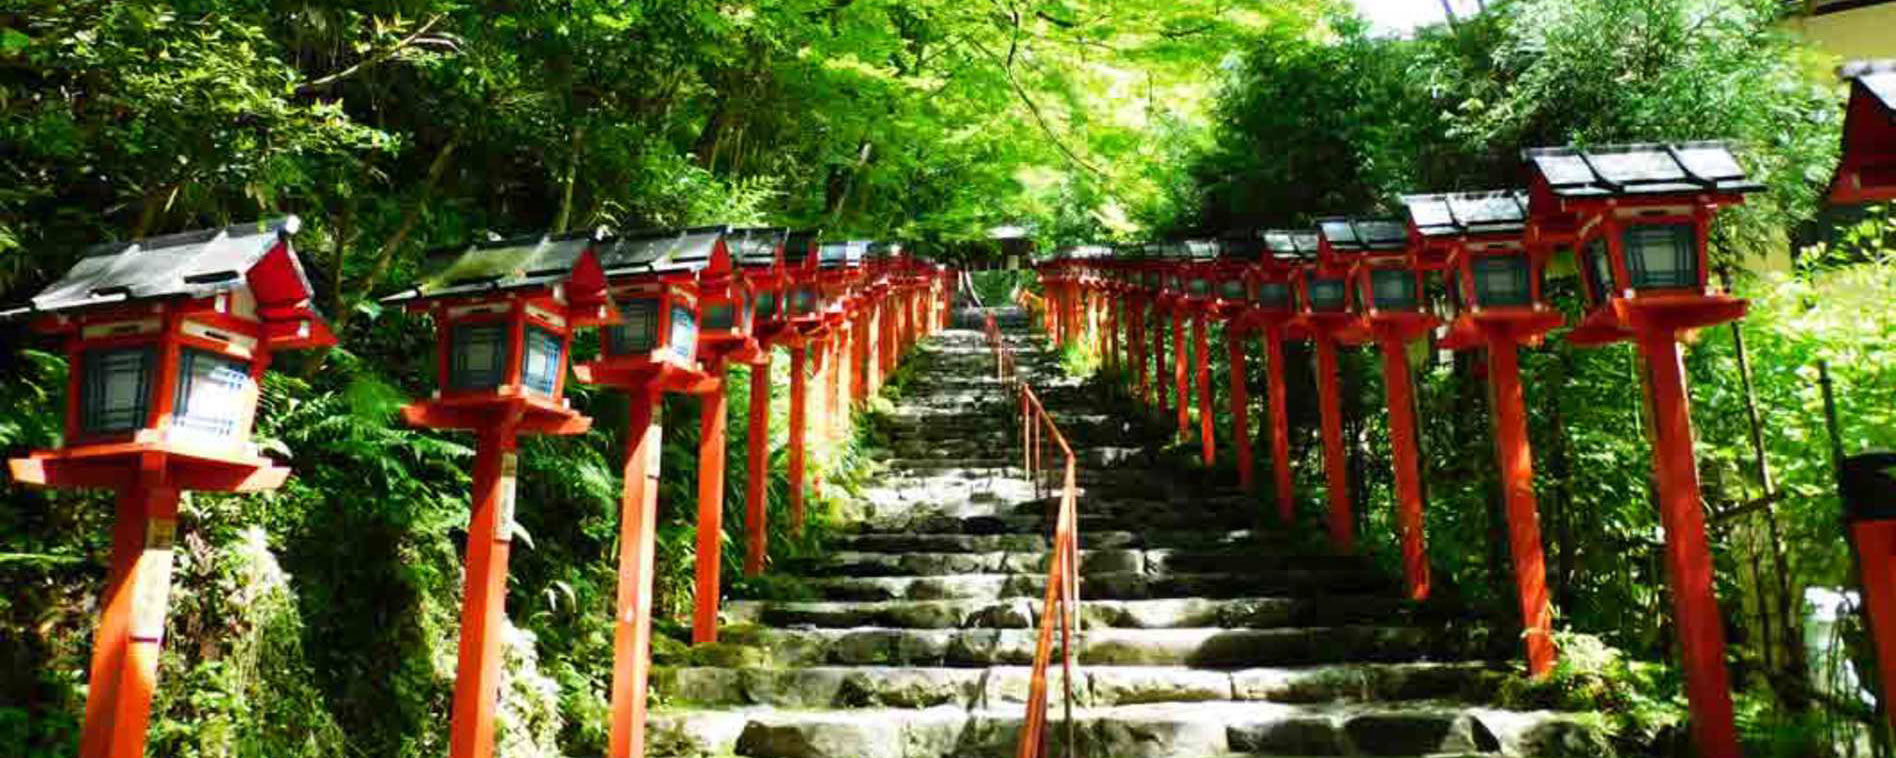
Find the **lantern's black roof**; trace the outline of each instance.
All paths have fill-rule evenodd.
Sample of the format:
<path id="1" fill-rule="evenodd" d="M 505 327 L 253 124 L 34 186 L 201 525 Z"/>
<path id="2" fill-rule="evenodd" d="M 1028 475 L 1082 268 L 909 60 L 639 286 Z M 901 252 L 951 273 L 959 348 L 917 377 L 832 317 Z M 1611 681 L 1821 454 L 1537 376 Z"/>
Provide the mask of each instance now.
<path id="1" fill-rule="evenodd" d="M 1171 240 L 1160 245 L 1161 257 L 1172 260 L 1193 261 L 1201 261 L 1215 259 L 1219 253 L 1219 246 L 1216 241 L 1206 239 Z"/>
<path id="2" fill-rule="evenodd" d="M 1762 185 L 1748 179 L 1726 143 L 1713 141 L 1666 144 L 1629 144 L 1583 148 L 1563 147 L 1527 149 L 1522 154 L 1538 174 L 1546 179 L 1554 194 L 1564 197 L 1600 197 L 1703 192 L 1746 192 L 1762 189 Z"/>
<path id="3" fill-rule="evenodd" d="M 1361 219 L 1336 217 L 1318 220 L 1319 234 L 1336 250 L 1346 252 L 1400 251 L 1407 247 L 1408 236 L 1406 224 L 1399 220 L 1387 218 L 1369 218 Z"/>
<path id="4" fill-rule="evenodd" d="M 1896 60 L 1879 60 L 1875 61 L 1856 61 L 1847 64 L 1840 69 L 1841 78 L 1855 82 L 1879 102 L 1885 111 L 1896 112 Z"/>
<path id="5" fill-rule="evenodd" d="M 1319 236 L 1315 231 L 1293 230 L 1265 230 L 1258 233 L 1266 248 L 1277 260 L 1303 260 L 1313 257 L 1317 252 Z"/>
<path id="6" fill-rule="evenodd" d="M 778 250 L 784 248 L 790 233 L 787 228 L 744 228 L 733 230 L 727 239 L 731 255 L 737 265 L 749 267 L 769 267 L 776 264 Z"/>
<path id="7" fill-rule="evenodd" d="M 1251 261 L 1255 259 L 1257 253 L 1264 247 L 1259 234 L 1247 231 L 1245 232 L 1231 232 L 1220 236 L 1216 241 L 1219 258 L 1228 260 Z"/>
<path id="8" fill-rule="evenodd" d="M 801 266 L 815 250 L 815 245 L 821 234 L 820 230 L 811 230 L 789 231 L 784 246 L 784 257 L 787 265 L 792 267 Z"/>
<path id="9" fill-rule="evenodd" d="M 382 299 L 384 303 L 393 304 L 493 291 L 556 285 L 567 278 L 579 256 L 599 238 L 596 232 L 580 231 L 554 235 L 538 235 L 475 243 L 465 246 L 436 250 L 426 254 L 428 272 L 416 286 Z"/>
<path id="10" fill-rule="evenodd" d="M 1403 196 L 1402 201 L 1407 208 L 1411 222 L 1423 236 L 1434 237 L 1479 234 L 1504 234 L 1521 232 L 1525 228 L 1528 200 L 1525 190 L 1504 190 L 1485 192 L 1415 195 Z"/>
<path id="11" fill-rule="evenodd" d="M 864 240 L 827 242 L 819 248 L 819 263 L 822 268 L 853 267 L 860 266 L 876 243 Z"/>
<path id="12" fill-rule="evenodd" d="M 19 307 L 0 311 L 0 319 L 35 313 L 51 313 L 131 302 L 178 297 L 200 298 L 224 292 L 245 284 L 245 274 L 279 244 L 284 243 L 300 228 L 300 220 L 294 215 L 270 220 L 180 233 L 126 242 L 96 244 L 60 279 Z M 310 289 L 299 263 L 291 258 L 306 293 Z"/>
<path id="13" fill-rule="evenodd" d="M 632 232 L 601 243 L 599 249 L 600 264 L 609 277 L 633 275 L 700 271 L 708 266 L 718 242 L 732 233 L 729 226 L 711 226 L 697 228 Z"/>
<path id="14" fill-rule="evenodd" d="M 1055 259 L 1069 259 L 1086 260 L 1108 258 L 1113 256 L 1113 248 L 1105 245 L 1074 245 L 1060 248 L 1055 253 Z"/>

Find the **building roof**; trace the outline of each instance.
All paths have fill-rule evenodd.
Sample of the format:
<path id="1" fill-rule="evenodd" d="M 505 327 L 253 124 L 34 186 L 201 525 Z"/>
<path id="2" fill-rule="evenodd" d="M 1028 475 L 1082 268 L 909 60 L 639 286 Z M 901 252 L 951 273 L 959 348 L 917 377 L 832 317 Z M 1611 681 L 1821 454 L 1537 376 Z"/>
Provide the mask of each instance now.
<path id="1" fill-rule="evenodd" d="M 700 271 L 709 265 L 718 243 L 732 232 L 729 226 L 711 226 L 697 228 L 632 232 L 600 243 L 598 258 L 608 277 Z"/>
<path id="2" fill-rule="evenodd" d="M 276 219 L 180 233 L 126 242 L 103 243 L 88 248 L 84 256 L 61 278 L 19 307 L 0 311 L 0 318 L 38 313 L 59 313 L 100 306 L 170 298 L 201 298 L 229 291 L 246 284 L 252 270 L 300 229 L 300 220 L 294 215 Z M 258 293 L 260 301 L 287 302 L 308 300 L 312 290 L 299 262 L 289 254 L 287 277 L 271 277 L 283 280 L 292 292 Z"/>
<path id="3" fill-rule="evenodd" d="M 1336 251 L 1347 252 L 1400 251 L 1406 249 L 1408 238 L 1407 228 L 1405 222 L 1391 218 L 1352 218 L 1334 217 L 1318 220 L 1318 232 Z"/>
<path id="4" fill-rule="evenodd" d="M 1896 112 L 1896 60 L 1874 60 L 1870 61 L 1854 61 L 1846 64 L 1839 71 L 1840 77 L 1856 83 L 1876 100 L 1885 111 Z"/>
<path id="5" fill-rule="evenodd" d="M 1305 230 L 1265 230 L 1258 233 L 1265 247 L 1275 259 L 1284 260 L 1298 260 L 1314 257 L 1318 248 L 1319 236 L 1316 232 Z"/>
<path id="6" fill-rule="evenodd" d="M 1407 208 L 1411 224 L 1425 237 L 1518 233 L 1524 230 L 1527 217 L 1528 198 L 1524 189 L 1481 192 L 1414 195 L 1403 196 L 1402 201 Z"/>
<path id="7" fill-rule="evenodd" d="M 1555 195 L 1562 197 L 1602 197 L 1702 192 L 1749 192 L 1763 187 L 1749 180 L 1726 143 L 1714 142 L 1659 143 L 1611 145 L 1588 148 L 1559 147 L 1525 149 L 1523 158 L 1544 178 Z"/>
<path id="8" fill-rule="evenodd" d="M 415 287 L 381 299 L 385 303 L 394 304 L 494 291 L 553 286 L 567 279 L 581 255 L 599 239 L 594 231 L 582 231 L 555 235 L 538 235 L 475 243 L 464 247 L 446 248 L 426 254 L 428 272 Z"/>

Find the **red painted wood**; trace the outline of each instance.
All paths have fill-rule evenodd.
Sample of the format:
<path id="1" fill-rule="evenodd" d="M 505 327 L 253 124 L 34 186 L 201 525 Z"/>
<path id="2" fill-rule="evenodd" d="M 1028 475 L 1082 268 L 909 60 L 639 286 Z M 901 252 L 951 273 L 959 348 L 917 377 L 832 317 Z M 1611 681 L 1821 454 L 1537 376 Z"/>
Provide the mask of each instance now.
<path id="1" fill-rule="evenodd" d="M 514 481 L 516 435 L 510 424 L 504 423 L 480 431 L 474 468 L 455 691 L 452 704 L 450 758 L 488 758 L 494 751 L 495 713 L 502 669 L 502 648 Z"/>
<path id="2" fill-rule="evenodd" d="M 1683 661 L 1693 740 L 1699 755 L 1705 758 L 1734 758 L 1739 755 L 1728 674 L 1724 662 L 1725 639 L 1715 593 L 1712 564 L 1694 454 L 1687 393 L 1680 351 L 1672 332 L 1641 334 L 1638 343 L 1646 362 L 1654 428 L 1655 461 L 1662 520 L 1666 533 L 1666 559 Z"/>
<path id="3" fill-rule="evenodd" d="M 1850 524 L 1850 534 L 1858 562 L 1861 594 L 1869 617 L 1871 636 L 1875 645 L 1883 703 L 1896 702 L 1896 670 L 1896 575 L 1891 570 L 1896 567 L 1896 520 L 1881 519 L 1877 520 L 1860 520 Z M 1896 727 L 1896 709 L 1886 709 L 1891 725 Z"/>
<path id="4" fill-rule="evenodd" d="M 1313 339 L 1317 362 L 1317 380 L 1329 504 L 1328 529 L 1334 548 L 1344 552 L 1354 552 L 1354 524 L 1350 496 L 1347 463 L 1342 437 L 1338 359 L 1335 340 L 1327 335 L 1319 334 Z"/>
<path id="5" fill-rule="evenodd" d="M 1176 418 L 1177 438 L 1181 441 L 1189 439 L 1190 433 L 1190 391 L 1188 370 L 1190 365 L 1187 349 L 1186 333 L 1183 312 L 1175 310 L 1171 316 L 1173 363 L 1174 406 Z"/>
<path id="6" fill-rule="evenodd" d="M 1208 468 L 1216 463 L 1215 423 L 1211 385 L 1209 342 L 1206 313 L 1200 311 L 1193 320 L 1193 341 L 1195 360 L 1195 376 L 1198 405 L 1202 463 Z"/>
<path id="7" fill-rule="evenodd" d="M 608 758 L 645 758 L 645 737 L 651 633 L 650 622 L 653 590 L 657 497 L 662 441 L 662 421 L 659 407 L 660 389 L 646 385 L 629 389 L 629 419 L 624 462 L 618 586 L 614 638 L 614 661 Z"/>
<path id="8" fill-rule="evenodd" d="M 715 364 L 706 368 L 715 378 L 714 387 L 700 395 L 700 431 L 698 451 L 698 470 L 693 645 L 717 642 L 721 583 L 726 428 L 728 408 L 724 365 Z"/>
<path id="9" fill-rule="evenodd" d="M 162 456 L 146 456 L 149 466 L 118 494 L 112 556 L 91 662 L 85 723 L 79 754 L 81 758 L 135 758 L 145 754 L 152 695 L 155 689 L 171 577 L 171 536 L 175 536 L 180 491 L 164 479 Z"/>
<path id="10" fill-rule="evenodd" d="M 1413 384 L 1404 340 L 1385 331 L 1380 343 L 1391 439 L 1397 499 L 1396 508 L 1407 596 L 1415 600 L 1427 599 L 1430 589 L 1430 576 L 1425 535 Z"/>
<path id="11" fill-rule="evenodd" d="M 1280 522 L 1287 526 L 1293 524 L 1295 519 L 1295 499 L 1294 486 L 1290 468 L 1287 407 L 1287 396 L 1284 377 L 1283 333 L 1280 327 L 1273 325 L 1265 328 L 1263 337 L 1267 361 L 1267 400 L 1271 426 L 1271 443 L 1276 502 Z"/>
<path id="12" fill-rule="evenodd" d="M 748 577 L 762 574 L 767 558 L 768 531 L 767 527 L 769 444 L 770 390 L 772 350 L 766 348 L 758 362 L 751 367 L 747 431 L 746 538 L 745 572 Z"/>
<path id="13" fill-rule="evenodd" d="M 1249 403 L 1246 348 L 1243 333 L 1234 325 L 1227 325 L 1226 336 L 1228 359 L 1230 366 L 1229 384 L 1231 388 L 1229 400 L 1233 418 L 1232 444 L 1235 450 L 1240 486 L 1246 493 L 1254 493 L 1256 489 L 1251 435 L 1249 427 Z"/>
<path id="14" fill-rule="evenodd" d="M 790 368 L 791 380 L 788 416 L 788 433 L 787 474 L 789 481 L 789 507 L 792 533 L 801 534 L 805 522 L 806 442 L 807 427 L 806 408 L 808 399 L 806 346 L 798 344 L 790 347 Z"/>
<path id="15" fill-rule="evenodd" d="M 1496 337 L 1488 345 L 1489 380 L 1493 397 L 1495 442 L 1502 479 L 1509 531 L 1509 542 L 1524 630 L 1529 675 L 1539 677 L 1549 674 L 1557 656 L 1551 634 L 1552 613 L 1545 578 L 1545 563 L 1533 483 L 1533 466 L 1528 433 L 1524 395 L 1519 376 L 1517 346 L 1510 337 Z"/>

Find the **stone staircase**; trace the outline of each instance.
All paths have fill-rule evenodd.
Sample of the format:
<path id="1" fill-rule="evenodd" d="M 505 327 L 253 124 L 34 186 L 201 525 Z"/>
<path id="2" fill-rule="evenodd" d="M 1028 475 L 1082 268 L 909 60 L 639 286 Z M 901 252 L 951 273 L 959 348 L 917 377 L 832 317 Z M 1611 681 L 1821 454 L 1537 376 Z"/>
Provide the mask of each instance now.
<path id="1" fill-rule="evenodd" d="M 1613 748 L 1582 714 L 1510 711 L 1490 706 L 1510 674 L 1504 660 L 1513 647 L 1443 610 L 1406 603 L 1395 580 L 1366 562 L 1285 537 L 1257 523 L 1266 506 L 1164 452 L 1164 430 L 1144 427 L 1094 389 L 1069 381 L 1016 314 L 1006 329 L 1021 365 L 1081 458 L 1082 623 L 1068 729 L 1058 659 L 1050 673 L 1052 754 L 1109 758 L 1212 758 L 1216 756 L 1600 756 Z M 823 557 L 772 567 L 800 578 L 803 598 L 728 600 L 721 666 L 659 666 L 652 677 L 659 707 L 650 720 L 652 755 L 778 758 L 923 758 L 1012 756 L 1025 711 L 1054 503 L 1023 481 L 1009 431 L 1017 423 L 994 380 L 992 357 L 970 313 L 961 326 L 938 335 L 909 360 L 923 363 L 891 413 L 875 420 L 885 444 L 876 485 L 860 495 L 864 518 Z"/>

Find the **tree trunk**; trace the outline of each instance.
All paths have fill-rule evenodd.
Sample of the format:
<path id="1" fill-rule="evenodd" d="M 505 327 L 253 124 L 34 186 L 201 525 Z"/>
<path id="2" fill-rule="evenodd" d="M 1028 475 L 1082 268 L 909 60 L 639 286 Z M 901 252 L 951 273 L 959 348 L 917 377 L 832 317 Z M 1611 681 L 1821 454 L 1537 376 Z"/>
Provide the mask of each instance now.
<path id="1" fill-rule="evenodd" d="M 417 197 L 394 232 L 379 249 L 371 269 L 358 286 L 358 291 L 364 294 L 372 293 L 391 264 L 397 251 L 403 246 L 418 224 L 430 201 L 433 193 L 458 146 L 459 140 L 458 136 L 444 144 L 432 161 Z M 345 308 L 334 314 L 334 331 L 339 334 L 343 332 L 352 311 Z"/>
<path id="2" fill-rule="evenodd" d="M 560 206 L 552 227 L 552 233 L 557 234 L 565 233 L 570 227 L 576 178 L 582 150 L 585 126 L 581 124 L 574 127 L 570 138 L 568 159 L 562 180 L 562 197 Z"/>

